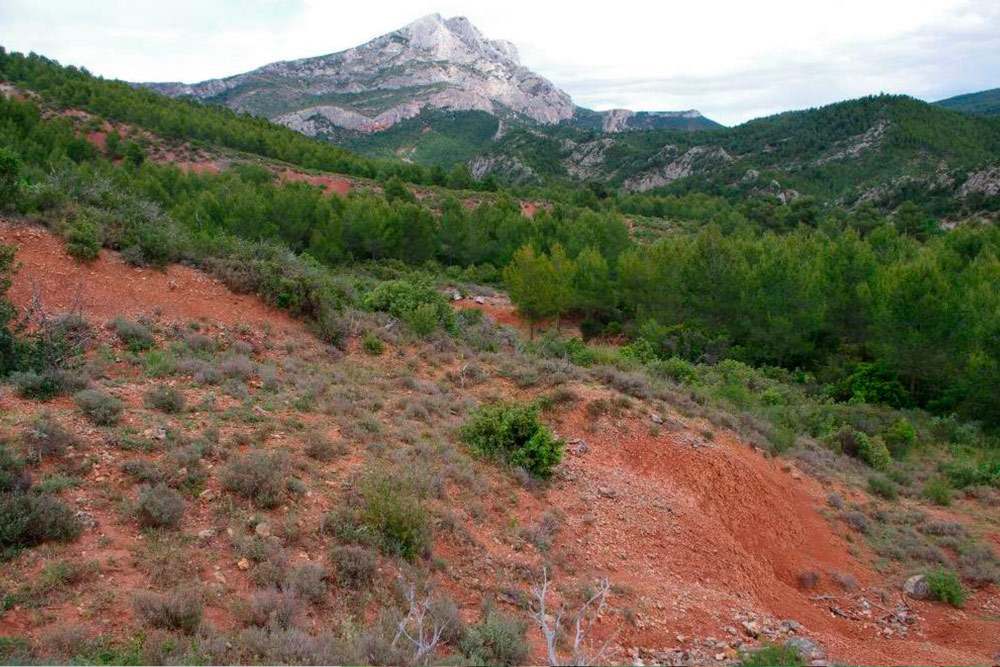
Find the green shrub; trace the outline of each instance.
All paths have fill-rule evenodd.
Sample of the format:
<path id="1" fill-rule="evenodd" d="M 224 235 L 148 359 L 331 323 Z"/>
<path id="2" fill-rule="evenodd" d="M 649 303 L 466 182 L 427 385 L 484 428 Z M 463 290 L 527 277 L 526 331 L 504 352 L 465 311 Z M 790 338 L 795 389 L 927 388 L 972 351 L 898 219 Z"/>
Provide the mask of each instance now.
<path id="1" fill-rule="evenodd" d="M 297 566 L 292 570 L 288 580 L 292 592 L 298 597 L 314 603 L 319 603 L 325 598 L 327 591 L 327 576 L 322 564 L 308 562 Z"/>
<path id="2" fill-rule="evenodd" d="M 429 552 L 431 547 L 432 528 L 428 511 L 419 496 L 396 479 L 386 476 L 378 475 L 367 480 L 362 488 L 363 504 L 361 515 L 365 528 L 385 553 L 398 556 L 410 561 Z"/>
<path id="3" fill-rule="evenodd" d="M 526 664 L 530 655 L 530 648 L 526 638 L 528 624 L 524 621 L 502 613 L 491 607 L 480 622 L 470 627 L 462 644 L 462 651 L 470 660 L 471 664 L 512 666 Z"/>
<path id="4" fill-rule="evenodd" d="M 110 426 L 117 424 L 123 409 L 123 401 L 98 390 L 84 390 L 77 393 L 74 397 L 75 402 L 81 410 L 95 425 Z"/>
<path id="5" fill-rule="evenodd" d="M 194 634 L 202 624 L 203 605 L 198 592 L 190 587 L 163 594 L 147 591 L 138 592 L 133 599 L 133 606 L 138 617 L 146 624 L 156 628 L 182 632 L 186 634 Z"/>
<path id="6" fill-rule="evenodd" d="M 363 305 L 367 310 L 386 312 L 398 318 L 402 318 L 407 314 L 417 309 L 422 304 L 443 304 L 448 307 L 443 297 L 429 284 L 412 282 L 403 280 L 388 280 L 380 283 L 363 298 Z"/>
<path id="7" fill-rule="evenodd" d="M 892 464 L 892 457 L 882 438 L 878 436 L 870 437 L 866 433 L 858 432 L 856 435 L 858 446 L 858 456 L 870 466 L 875 469 L 883 472 L 889 470 Z"/>
<path id="8" fill-rule="evenodd" d="M 917 439 L 915 430 L 911 424 L 905 419 L 899 419 L 883 432 L 882 436 L 885 442 L 894 458 L 903 458 L 916 443 Z"/>
<path id="9" fill-rule="evenodd" d="M 184 510 L 184 501 L 180 494 L 161 482 L 155 486 L 144 485 L 139 488 L 136 506 L 136 516 L 141 526 L 146 527 L 159 528 L 163 527 L 176 528 L 180 523 Z"/>
<path id="10" fill-rule="evenodd" d="M 836 384 L 827 388 L 828 393 L 838 400 L 855 404 L 861 403 L 882 404 L 892 407 L 904 407 L 909 401 L 909 397 L 906 391 L 892 372 L 869 363 L 859 363 L 856 367 L 855 372 L 846 377 Z"/>
<path id="11" fill-rule="evenodd" d="M 425 303 L 418 306 L 404 315 L 403 320 L 412 331 L 419 336 L 426 336 L 436 330 L 439 324 L 438 309 L 434 304 Z"/>
<path id="12" fill-rule="evenodd" d="M 25 433 L 23 439 L 29 450 L 29 457 L 38 460 L 64 454 L 67 448 L 75 443 L 75 439 L 73 435 L 59 424 L 51 414 L 45 413 L 34 419 L 30 428 Z"/>
<path id="13" fill-rule="evenodd" d="M 286 458 L 279 453 L 270 454 L 262 452 L 254 452 L 247 455 L 234 457 L 227 463 L 221 474 L 221 481 L 223 488 L 242 496 L 262 508 L 273 508 L 280 504 L 286 488 L 285 475 L 287 464 Z"/>
<path id="14" fill-rule="evenodd" d="M 698 376 L 695 366 L 689 362 L 676 357 L 672 357 L 665 360 L 659 360 L 651 362 L 647 367 L 650 372 L 654 375 L 671 379 L 675 382 L 682 384 L 692 384 L 697 380 Z"/>
<path id="15" fill-rule="evenodd" d="M 952 487 L 948 477 L 936 477 L 925 484 L 923 491 L 924 497 L 936 504 L 942 506 L 949 506 L 952 501 Z"/>
<path id="16" fill-rule="evenodd" d="M 796 648 L 788 646 L 768 645 L 746 654 L 741 657 L 741 666 L 746 667 L 802 667 L 806 665 L 806 661 Z"/>
<path id="17" fill-rule="evenodd" d="M 10 381 L 19 395 L 23 398 L 41 401 L 47 401 L 63 393 L 67 385 L 67 380 L 71 380 L 68 373 L 60 369 L 51 369 L 40 372 L 29 370 L 11 374 Z"/>
<path id="18" fill-rule="evenodd" d="M 337 455 L 345 453 L 343 446 L 337 446 L 330 442 L 327 438 L 316 432 L 310 432 L 305 437 L 305 454 L 311 458 L 320 461 L 328 461 L 332 459 Z"/>
<path id="19" fill-rule="evenodd" d="M 70 224 L 66 230 L 67 252 L 76 259 L 88 263 L 98 258 L 102 243 L 101 234 L 98 225 L 88 218 L 80 217 Z"/>
<path id="20" fill-rule="evenodd" d="M 377 567 L 377 557 L 375 552 L 368 548 L 356 545 L 339 545 L 333 547 L 330 553 L 330 557 L 335 569 L 337 581 L 343 586 L 351 590 L 360 591 L 369 585 L 374 579 Z"/>
<path id="21" fill-rule="evenodd" d="M 472 414 L 461 429 L 461 435 L 466 444 L 477 454 L 523 468 L 540 477 L 550 477 L 553 468 L 561 459 L 564 442 L 554 437 L 549 429 L 540 420 L 538 406 L 498 403 L 482 407 Z"/>
<path id="22" fill-rule="evenodd" d="M 121 342 L 131 351 L 137 353 L 151 348 L 155 346 L 155 339 L 149 327 L 137 322 L 131 322 L 121 317 L 117 317 L 109 323 L 110 328 L 113 330 Z"/>
<path id="23" fill-rule="evenodd" d="M 7 493 L 0 495 L 0 559 L 7 557 L 21 549 L 31 547 L 50 540 L 67 541 L 75 539 L 81 533 L 81 527 L 71 510 L 54 497 L 46 494 Z"/>
<path id="24" fill-rule="evenodd" d="M 14 457 L 10 450 L 0 442 L 0 494 L 27 491 L 31 486 L 31 478 L 24 469 L 24 461 Z"/>
<path id="25" fill-rule="evenodd" d="M 960 579 L 954 572 L 943 568 L 925 574 L 925 579 L 929 587 L 930 598 L 958 607 L 962 607 L 965 599 L 965 592 Z"/>
<path id="26" fill-rule="evenodd" d="M 871 476 L 869 479 L 869 489 L 873 494 L 888 500 L 893 501 L 898 498 L 898 487 L 893 481 L 881 476 Z"/>
<path id="27" fill-rule="evenodd" d="M 144 395 L 144 399 L 146 406 L 152 409 L 157 409 L 165 413 L 172 414 L 183 412 L 185 405 L 185 398 L 183 393 L 179 390 L 173 387 L 166 385 L 159 385 L 148 390 Z"/>
<path id="28" fill-rule="evenodd" d="M 367 334 L 362 341 L 363 350 L 368 354 L 372 356 L 377 356 L 382 355 L 385 351 L 385 345 L 379 337 L 373 334 Z"/>

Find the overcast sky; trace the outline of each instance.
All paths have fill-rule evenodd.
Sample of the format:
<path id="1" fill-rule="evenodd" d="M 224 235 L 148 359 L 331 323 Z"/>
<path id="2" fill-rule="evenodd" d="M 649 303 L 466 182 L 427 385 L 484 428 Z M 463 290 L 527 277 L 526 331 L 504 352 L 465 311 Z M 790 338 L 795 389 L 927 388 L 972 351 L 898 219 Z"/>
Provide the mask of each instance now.
<path id="1" fill-rule="evenodd" d="M 553 2 L 544 0 L 457 1 L 449 0 L 379 0 L 364 2 L 305 0 L 84 0 L 0 0 L 0 44 L 12 51 L 34 51 L 104 76 L 136 81 L 197 81 L 239 73 L 273 61 L 326 54 L 349 48 L 436 11 L 447 17 L 465 15 L 489 37 L 513 41 L 519 48 L 522 62 L 571 94 L 577 104 L 596 109 L 620 107 L 649 110 L 697 109 L 722 123 L 735 124 L 754 117 L 879 92 L 904 93 L 931 100 L 1000 86 L 1000 0 L 770 0 L 723 2 L 700 0 L 632 0 L 620 3 Z"/>

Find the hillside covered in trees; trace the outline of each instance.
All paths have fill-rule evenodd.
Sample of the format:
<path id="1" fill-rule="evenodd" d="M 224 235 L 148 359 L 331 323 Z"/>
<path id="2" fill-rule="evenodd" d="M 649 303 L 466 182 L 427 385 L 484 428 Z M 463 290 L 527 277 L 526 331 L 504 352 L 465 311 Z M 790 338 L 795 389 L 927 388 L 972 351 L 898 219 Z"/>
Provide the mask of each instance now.
<path id="1" fill-rule="evenodd" d="M 0 398 L 20 409 L 0 425 L 20 434 L 0 442 L 0 619 L 15 617 L 30 638 L 0 635 L 0 659 L 27 663 L 51 656 L 86 663 L 316 662 L 426 665 L 438 658 L 473 664 L 522 664 L 534 655 L 526 632 L 541 632 L 551 662 L 608 662 L 604 649 L 559 643 L 545 607 L 550 571 L 569 578 L 595 564 L 639 576 L 620 586 L 579 576 L 559 593 L 639 643 L 666 611 L 645 603 L 685 590 L 683 615 L 697 604 L 701 626 L 740 623 L 722 647 L 702 639 L 663 659 L 724 665 L 802 662 L 817 651 L 790 622 L 742 611 L 750 597 L 794 601 L 793 609 L 856 661 L 978 660 L 994 637 L 993 587 L 1000 582 L 1000 563 L 984 531 L 938 515 L 946 511 L 987 524 L 1000 487 L 1000 242 L 997 194 L 963 189 L 969 169 L 986 185 L 999 142 L 995 120 L 969 117 L 904 98 L 879 96 L 698 133 L 640 131 L 608 137 L 564 126 L 539 135 L 512 130 L 490 163 L 429 168 L 401 161 L 384 145 L 375 159 L 218 107 L 164 97 L 38 57 L 0 51 L 0 231 L 19 243 L 37 274 L 61 261 L 76 273 L 141 283 L 169 304 L 149 317 L 108 316 L 98 332 L 77 313 L 50 319 L 19 286 L 16 247 L 0 244 Z M 92 639 L 75 631 L 35 639 L 59 619 L 36 612 L 59 604 L 88 622 L 122 609 L 101 574 L 127 569 L 134 594 L 125 637 Z M 920 578 L 928 590 L 873 621 L 868 598 L 889 605 L 881 577 Z M 490 132 L 489 119 L 463 118 L 433 149 L 457 156 Z M 77 540 L 110 560 L 80 570 L 38 560 Z M 652 170 L 663 178 L 683 155 L 688 174 L 644 191 L 624 186 Z M 479 304 L 507 305 L 527 332 L 496 326 Z M 564 151 L 600 146 L 586 169 L 569 176 Z M 87 304 L 124 309 L 122 284 Z M 517 184 L 500 173 L 504 161 L 540 177 Z M 188 298 L 228 319 L 220 324 L 191 315 Z M 527 553 L 541 575 L 531 580 L 514 561 Z M 95 512 L 118 532 L 113 539 L 94 532 Z M 436 579 L 448 585 L 459 605 L 423 584 Z M 706 596 L 720 569 L 737 573 Z M 70 492 L 89 503 L 77 513 L 66 504 Z M 848 611 L 830 615 L 830 595 Z M 73 433 L 86 434 L 78 457 Z"/>

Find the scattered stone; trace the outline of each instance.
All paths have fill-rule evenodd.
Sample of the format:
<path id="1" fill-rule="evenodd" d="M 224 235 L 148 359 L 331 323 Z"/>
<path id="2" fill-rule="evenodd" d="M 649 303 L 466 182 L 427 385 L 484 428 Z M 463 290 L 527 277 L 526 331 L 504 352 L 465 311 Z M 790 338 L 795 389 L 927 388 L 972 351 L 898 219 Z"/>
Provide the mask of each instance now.
<path id="1" fill-rule="evenodd" d="M 224 576 L 221 572 L 217 571 L 213 573 L 213 577 L 217 582 L 222 584 L 226 584 L 227 582 Z"/>
<path id="2" fill-rule="evenodd" d="M 598 487 L 598 494 L 602 497 L 609 498 L 613 498 L 617 497 L 617 492 L 611 488 L 605 487 Z"/>
<path id="3" fill-rule="evenodd" d="M 249 570 L 250 566 L 250 562 L 246 557 L 240 559 L 237 563 L 237 569 L 244 571 Z"/>
<path id="4" fill-rule="evenodd" d="M 568 441 L 571 453 L 576 454 L 583 454 L 589 451 L 589 447 L 585 441 L 581 439 L 574 439 Z"/>
<path id="5" fill-rule="evenodd" d="M 266 538 L 271 536 L 271 527 L 269 523 L 265 521 L 262 521 L 255 526 L 255 532 L 258 536 Z"/>
<path id="6" fill-rule="evenodd" d="M 749 636 L 755 638 L 759 637 L 760 633 L 759 627 L 757 623 L 753 621 L 745 621 L 741 623 L 745 633 Z"/>
<path id="7" fill-rule="evenodd" d="M 907 579 L 903 586 L 903 592 L 909 597 L 913 599 L 922 600 L 928 598 L 930 594 L 930 588 L 923 575 L 918 574 Z"/>
<path id="8" fill-rule="evenodd" d="M 199 494 L 199 498 L 203 501 L 208 502 L 215 500 L 218 496 L 216 492 L 210 489 L 205 489 Z"/>
<path id="9" fill-rule="evenodd" d="M 200 540 L 205 541 L 211 540 L 216 534 L 214 529 L 205 529 L 198 532 L 197 536 Z"/>
<path id="10" fill-rule="evenodd" d="M 480 304 L 480 305 L 485 304 L 485 298 L 481 296 L 476 296 L 474 299 L 475 303 Z"/>
<path id="11" fill-rule="evenodd" d="M 802 631 L 803 627 L 800 623 L 794 620 L 783 620 L 780 625 L 783 631 L 790 633 L 797 633 Z"/>
<path id="12" fill-rule="evenodd" d="M 791 637 L 784 644 L 786 648 L 795 649 L 803 656 L 811 661 L 820 660 L 825 659 L 825 653 L 816 642 L 804 637 Z"/>
<path id="13" fill-rule="evenodd" d="M 653 423 L 658 424 L 663 424 L 663 418 L 657 413 L 650 413 L 650 418 Z"/>
<path id="14" fill-rule="evenodd" d="M 96 529 L 98 522 L 91 514 L 82 510 L 78 510 L 75 514 L 75 519 L 79 522 L 87 529 L 92 530 Z"/>

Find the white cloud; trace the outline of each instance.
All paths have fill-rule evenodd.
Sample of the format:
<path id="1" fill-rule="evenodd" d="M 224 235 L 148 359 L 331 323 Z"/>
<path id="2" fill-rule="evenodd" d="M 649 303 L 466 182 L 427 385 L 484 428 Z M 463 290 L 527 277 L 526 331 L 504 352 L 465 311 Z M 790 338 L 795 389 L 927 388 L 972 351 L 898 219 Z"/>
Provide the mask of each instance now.
<path id="1" fill-rule="evenodd" d="M 790 108 L 807 107 L 881 91 L 911 94 L 929 99 L 1000 86 L 1000 4 L 992 0 L 840 0 L 826 3 L 779 0 L 748 2 L 641 1 L 589 9 L 579 3 L 508 0 L 502 3 L 443 0 L 385 0 L 369 3 L 312 0 L 140 1 L 4 0 L 0 5 L 0 43 L 11 50 L 32 50 L 105 76 L 134 80 L 195 81 L 238 73 L 269 62 L 339 51 L 399 27 L 423 14 L 465 15 L 490 37 L 508 39 L 518 45 L 523 62 L 569 92 L 579 104 L 596 108 L 697 109 L 727 124 Z"/>

